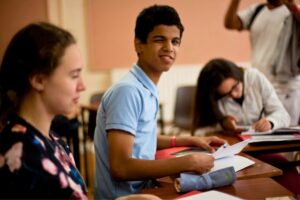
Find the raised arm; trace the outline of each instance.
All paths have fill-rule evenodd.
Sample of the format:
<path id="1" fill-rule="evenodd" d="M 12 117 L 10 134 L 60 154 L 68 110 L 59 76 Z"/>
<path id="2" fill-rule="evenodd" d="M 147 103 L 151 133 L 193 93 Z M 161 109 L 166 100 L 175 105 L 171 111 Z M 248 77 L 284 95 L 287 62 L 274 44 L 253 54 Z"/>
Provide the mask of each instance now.
<path id="1" fill-rule="evenodd" d="M 225 15 L 224 24 L 224 25 L 227 29 L 242 30 L 243 27 L 242 22 L 237 14 L 237 12 L 240 0 L 231 0 L 230 4 Z"/>

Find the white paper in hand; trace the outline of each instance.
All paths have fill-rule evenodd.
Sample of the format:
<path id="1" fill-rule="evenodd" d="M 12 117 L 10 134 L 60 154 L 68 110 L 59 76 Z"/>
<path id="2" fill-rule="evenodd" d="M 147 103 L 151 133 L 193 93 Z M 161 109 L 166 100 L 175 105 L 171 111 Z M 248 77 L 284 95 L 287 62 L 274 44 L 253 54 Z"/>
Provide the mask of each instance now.
<path id="1" fill-rule="evenodd" d="M 245 140 L 238 143 L 231 145 L 225 144 L 223 145 L 216 151 L 212 154 L 215 159 L 224 158 L 222 157 L 232 156 L 241 152 L 243 148 L 245 148 L 249 142 L 249 140 Z"/>

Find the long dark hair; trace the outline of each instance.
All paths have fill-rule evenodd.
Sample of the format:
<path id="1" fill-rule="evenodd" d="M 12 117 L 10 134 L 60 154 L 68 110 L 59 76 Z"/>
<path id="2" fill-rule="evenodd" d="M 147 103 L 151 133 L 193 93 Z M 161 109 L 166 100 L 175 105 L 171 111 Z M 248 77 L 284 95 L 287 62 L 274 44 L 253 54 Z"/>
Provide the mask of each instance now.
<path id="1" fill-rule="evenodd" d="M 204 66 L 200 73 L 198 78 L 195 98 L 194 105 L 193 123 L 193 127 L 192 131 L 194 132 L 197 128 L 202 127 L 213 125 L 219 122 L 223 117 L 217 105 L 217 101 L 221 98 L 217 91 L 217 90 L 220 85 L 225 79 L 232 78 L 239 81 L 243 82 L 243 69 L 239 67 L 231 61 L 222 58 L 218 58 L 210 61 Z"/>
<path id="2" fill-rule="evenodd" d="M 44 22 L 37 23 L 33 23 L 28 25 L 16 33 L 10 42 L 4 54 L 0 69 L 0 131 L 6 122 L 8 115 L 17 111 L 23 97 L 31 87 L 29 81 L 30 77 L 36 74 L 50 75 L 55 70 L 64 54 L 66 48 L 70 45 L 76 43 L 74 38 L 71 33 L 51 24 Z"/>

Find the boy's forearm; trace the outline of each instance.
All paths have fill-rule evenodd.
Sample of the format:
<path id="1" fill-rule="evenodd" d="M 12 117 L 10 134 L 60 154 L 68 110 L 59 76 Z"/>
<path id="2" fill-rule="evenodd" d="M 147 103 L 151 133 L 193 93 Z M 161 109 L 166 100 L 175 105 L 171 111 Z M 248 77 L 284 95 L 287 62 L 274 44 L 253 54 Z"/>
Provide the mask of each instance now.
<path id="1" fill-rule="evenodd" d="M 186 163 L 190 161 L 188 161 L 187 157 L 181 157 L 177 158 L 166 159 L 156 160 L 151 160 L 131 159 L 129 160 L 121 166 L 118 167 L 117 172 L 115 170 L 115 173 L 112 172 L 112 176 L 117 180 L 122 181 L 141 180 L 157 178 L 179 174 L 179 173 L 187 171 L 192 171 L 186 166 L 190 166 Z"/>

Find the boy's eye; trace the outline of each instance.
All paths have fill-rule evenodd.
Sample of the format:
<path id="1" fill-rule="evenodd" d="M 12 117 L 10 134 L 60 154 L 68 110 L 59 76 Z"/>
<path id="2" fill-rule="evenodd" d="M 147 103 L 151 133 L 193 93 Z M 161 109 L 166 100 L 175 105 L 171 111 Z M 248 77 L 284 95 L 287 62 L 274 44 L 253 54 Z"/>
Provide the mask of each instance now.
<path id="1" fill-rule="evenodd" d="M 176 46 L 180 45 L 180 40 L 176 40 L 172 41 L 172 44 Z"/>
<path id="2" fill-rule="evenodd" d="M 155 39 L 154 42 L 162 42 L 164 40 L 162 39 Z"/>

